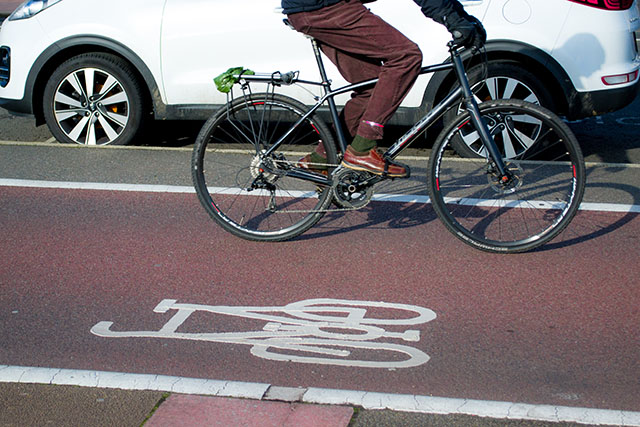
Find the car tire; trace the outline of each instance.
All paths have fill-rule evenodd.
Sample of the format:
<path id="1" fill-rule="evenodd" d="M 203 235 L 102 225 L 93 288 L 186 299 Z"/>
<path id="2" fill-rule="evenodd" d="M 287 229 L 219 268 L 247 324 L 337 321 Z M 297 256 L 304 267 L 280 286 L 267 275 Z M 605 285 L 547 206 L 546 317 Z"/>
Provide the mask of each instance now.
<path id="1" fill-rule="evenodd" d="M 52 74 L 45 87 L 43 99 L 43 109 L 45 120 L 52 134 L 59 142 L 86 145 L 125 145 L 131 143 L 143 126 L 144 99 L 142 90 L 135 73 L 130 64 L 118 56 L 106 53 L 86 53 L 71 58 L 60 65 Z"/>
<path id="2" fill-rule="evenodd" d="M 554 102 L 550 92 L 535 75 L 518 64 L 509 62 L 491 62 L 487 65 L 480 64 L 473 67 L 467 72 L 477 103 L 498 99 L 518 99 L 533 103 L 554 111 Z M 451 143 L 454 148 L 462 157 L 476 157 L 481 154 L 477 151 L 479 146 L 459 139 Z M 461 105 L 448 111 L 444 117 L 445 123 L 449 123 L 464 110 Z"/>

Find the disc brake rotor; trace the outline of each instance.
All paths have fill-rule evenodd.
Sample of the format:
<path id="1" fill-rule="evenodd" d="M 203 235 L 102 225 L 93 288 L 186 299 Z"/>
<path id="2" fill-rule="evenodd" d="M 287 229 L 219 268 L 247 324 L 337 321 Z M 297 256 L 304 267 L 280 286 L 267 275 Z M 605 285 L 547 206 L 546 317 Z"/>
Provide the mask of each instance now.
<path id="1" fill-rule="evenodd" d="M 523 185 L 524 171 L 521 166 L 513 162 L 507 162 L 505 165 L 506 170 L 511 174 L 510 179 L 506 182 L 501 182 L 501 180 L 497 173 L 489 173 L 487 176 L 488 182 L 494 191 L 499 194 L 511 194 Z"/>

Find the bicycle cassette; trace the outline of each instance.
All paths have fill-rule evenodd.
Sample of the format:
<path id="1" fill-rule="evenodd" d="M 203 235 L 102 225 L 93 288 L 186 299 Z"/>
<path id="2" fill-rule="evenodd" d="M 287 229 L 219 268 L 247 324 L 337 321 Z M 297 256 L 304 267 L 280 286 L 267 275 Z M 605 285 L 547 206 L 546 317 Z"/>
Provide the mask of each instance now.
<path id="1" fill-rule="evenodd" d="M 266 183 L 272 184 L 278 179 L 278 175 L 266 171 L 263 165 L 267 162 L 273 163 L 272 159 L 266 159 L 262 158 L 261 154 L 257 154 L 252 160 L 250 166 L 250 171 L 253 178 L 255 179 L 261 176 Z"/>
<path id="2" fill-rule="evenodd" d="M 358 209 L 367 205 L 370 201 L 373 195 L 373 187 L 365 183 L 373 176 L 367 172 L 358 171 L 344 168 L 337 171 L 333 174 L 333 182 L 332 187 L 334 202 L 341 207 L 349 209 Z"/>

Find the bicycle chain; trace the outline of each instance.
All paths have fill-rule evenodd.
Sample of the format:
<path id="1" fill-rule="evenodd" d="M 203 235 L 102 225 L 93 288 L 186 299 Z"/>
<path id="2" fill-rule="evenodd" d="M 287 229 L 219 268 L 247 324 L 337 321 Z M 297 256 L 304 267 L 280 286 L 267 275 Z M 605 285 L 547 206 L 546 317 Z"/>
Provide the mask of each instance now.
<path id="1" fill-rule="evenodd" d="M 280 210 L 274 213 L 318 213 L 341 212 L 347 212 L 359 210 L 365 207 L 370 203 L 371 199 L 369 199 L 366 203 L 361 206 L 357 207 L 347 208 L 341 207 L 337 207 L 333 209 L 324 209 L 302 210 Z M 310 162 L 306 162 L 307 165 L 312 166 L 318 166 L 337 169 L 342 165 L 338 164 L 318 163 Z M 273 163 L 278 164 L 283 164 L 296 166 L 299 162 L 287 161 L 289 160 L 272 159 Z M 333 186 L 329 189 L 334 193 L 334 189 Z M 316 192 L 320 193 L 319 186 L 316 190 Z M 332 200 L 335 196 L 335 194 L 331 194 Z M 331 203 L 333 204 L 333 199 Z M 287 174 L 285 173 L 283 176 Z"/>

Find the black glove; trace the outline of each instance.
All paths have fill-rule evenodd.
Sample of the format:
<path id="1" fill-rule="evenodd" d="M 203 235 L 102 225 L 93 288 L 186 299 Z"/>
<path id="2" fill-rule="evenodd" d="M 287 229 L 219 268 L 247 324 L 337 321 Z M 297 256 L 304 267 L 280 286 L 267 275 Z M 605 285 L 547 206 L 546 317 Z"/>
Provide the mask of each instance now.
<path id="1" fill-rule="evenodd" d="M 471 49 L 472 53 L 475 53 L 483 47 L 486 41 L 486 32 L 481 22 L 476 18 L 466 13 L 462 14 L 455 12 L 443 17 L 442 22 L 453 36 L 453 40 L 456 45 L 463 46 Z"/>

